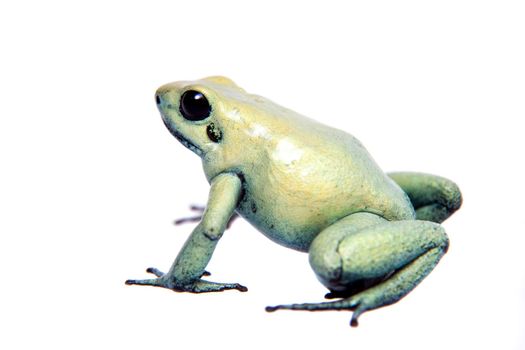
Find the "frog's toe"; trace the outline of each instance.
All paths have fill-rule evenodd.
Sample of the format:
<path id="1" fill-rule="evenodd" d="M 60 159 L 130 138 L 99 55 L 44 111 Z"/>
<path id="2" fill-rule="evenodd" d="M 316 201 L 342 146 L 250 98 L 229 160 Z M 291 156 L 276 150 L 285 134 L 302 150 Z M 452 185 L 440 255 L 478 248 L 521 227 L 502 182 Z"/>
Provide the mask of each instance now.
<path id="1" fill-rule="evenodd" d="M 353 313 L 350 322 L 350 326 L 355 327 L 359 326 L 358 325 L 358 318 L 366 311 L 372 309 L 372 307 L 367 306 L 367 303 L 362 301 L 361 299 L 355 297 L 349 299 L 349 304 L 352 305 Z"/>
<path id="2" fill-rule="evenodd" d="M 197 222 L 201 221 L 204 212 L 206 208 L 205 206 L 197 205 L 193 204 L 189 206 L 190 210 L 199 213 L 199 215 L 181 218 L 174 221 L 174 225 L 181 225 L 181 224 Z"/>
<path id="3" fill-rule="evenodd" d="M 202 217 L 202 215 L 200 215 L 198 216 L 186 217 L 178 219 L 177 219 L 174 221 L 174 225 L 178 226 L 186 223 L 190 223 L 197 222 L 201 221 Z"/>
<path id="4" fill-rule="evenodd" d="M 159 270 L 158 269 L 153 267 L 150 267 L 146 269 L 146 272 L 149 273 L 153 274 L 158 277 L 161 277 L 165 274 Z"/>
<path id="5" fill-rule="evenodd" d="M 353 296 L 347 299 L 348 305 L 350 305 L 353 311 L 353 314 L 350 323 L 352 327 L 358 327 L 358 319 L 364 312 L 375 309 L 384 305 L 384 297 L 373 289 L 369 289 Z"/>
<path id="6" fill-rule="evenodd" d="M 351 291 L 331 291 L 327 293 L 326 293 L 324 297 L 326 299 L 344 299 L 348 298 L 355 293 Z"/>
<path id="7" fill-rule="evenodd" d="M 358 317 L 365 311 L 367 310 L 363 309 L 360 309 L 359 307 L 353 312 L 352 317 L 350 321 L 350 326 L 353 327 L 357 327 L 358 325 Z"/>
<path id="8" fill-rule="evenodd" d="M 143 279 L 139 280 L 129 279 L 125 281 L 126 286 L 127 285 L 144 285 L 155 286 L 159 286 L 159 280 L 157 279 Z"/>
<path id="9" fill-rule="evenodd" d="M 271 312 L 279 310 L 301 310 L 310 311 L 333 310 L 351 310 L 355 305 L 349 303 L 349 299 L 342 299 L 340 300 L 327 302 L 311 303 L 289 304 L 285 304 L 274 306 L 270 306 L 266 307 L 266 312 Z"/>
<path id="10" fill-rule="evenodd" d="M 201 205 L 199 205 L 193 204 L 189 206 L 190 210 L 193 211 L 203 213 L 205 211 L 206 207 Z"/>
<path id="11" fill-rule="evenodd" d="M 159 287 L 170 288 L 166 282 L 167 281 L 161 277 L 165 276 L 165 274 L 161 271 L 159 269 L 152 267 L 146 268 L 146 272 L 154 275 L 158 278 L 148 279 L 138 279 L 140 280 L 130 279 L 126 280 L 125 283 L 127 285 L 143 285 Z"/>
<path id="12" fill-rule="evenodd" d="M 333 292 L 328 292 L 330 293 L 326 293 L 324 297 L 326 299 L 334 299 L 338 298 L 337 294 Z"/>

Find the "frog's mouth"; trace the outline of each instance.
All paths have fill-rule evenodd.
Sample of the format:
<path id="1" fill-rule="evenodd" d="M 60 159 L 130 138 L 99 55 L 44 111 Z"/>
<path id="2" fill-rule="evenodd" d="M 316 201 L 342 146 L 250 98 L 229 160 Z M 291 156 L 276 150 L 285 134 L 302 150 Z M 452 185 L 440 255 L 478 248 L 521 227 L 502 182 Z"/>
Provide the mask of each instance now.
<path id="1" fill-rule="evenodd" d="M 186 138 L 175 128 L 168 122 L 163 118 L 164 123 L 167 128 L 174 137 L 187 148 L 194 152 L 195 153 L 201 157 L 204 153 L 201 149 L 189 140 Z"/>

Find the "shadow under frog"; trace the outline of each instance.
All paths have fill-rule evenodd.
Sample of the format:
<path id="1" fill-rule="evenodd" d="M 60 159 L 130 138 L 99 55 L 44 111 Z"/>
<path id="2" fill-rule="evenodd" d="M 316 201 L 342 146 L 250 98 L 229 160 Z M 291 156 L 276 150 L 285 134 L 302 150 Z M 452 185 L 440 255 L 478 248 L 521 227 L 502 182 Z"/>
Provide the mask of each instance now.
<path id="1" fill-rule="evenodd" d="M 237 283 L 221 283 L 204 280 L 205 269 L 232 216 L 239 214 L 270 239 L 284 246 L 309 254 L 309 261 L 318 278 L 330 291 L 326 296 L 335 300 L 325 302 L 282 305 L 267 307 L 267 312 L 282 309 L 305 310 L 353 310 L 351 325 L 357 326 L 358 317 L 364 312 L 397 302 L 419 284 L 432 270 L 448 249 L 448 237 L 440 224 L 461 206 L 461 195 L 457 185 L 444 178 L 427 174 L 406 172 L 385 174 L 358 140 L 345 132 L 322 124 L 278 105 L 265 98 L 248 93 L 225 77 L 210 77 L 201 80 L 170 83 L 159 88 L 156 94 L 156 102 L 166 127 L 182 144 L 201 157 L 204 170 L 211 187 L 207 204 L 198 224 L 180 251 L 169 271 L 165 274 L 154 268 L 146 270 L 158 278 L 141 280 L 127 280 L 127 284 L 148 285 L 167 288 L 181 292 L 212 292 L 233 289 L 244 291 L 248 289 Z"/>

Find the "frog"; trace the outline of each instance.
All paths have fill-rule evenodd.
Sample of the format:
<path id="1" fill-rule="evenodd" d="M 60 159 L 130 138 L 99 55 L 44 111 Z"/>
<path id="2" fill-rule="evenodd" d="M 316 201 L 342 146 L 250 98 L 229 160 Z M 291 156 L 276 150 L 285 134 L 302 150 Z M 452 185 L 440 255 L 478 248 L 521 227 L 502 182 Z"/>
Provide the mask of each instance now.
<path id="1" fill-rule="evenodd" d="M 180 143 L 200 157 L 206 178 L 210 185 L 208 201 L 197 223 L 166 274 L 155 267 L 146 269 L 155 278 L 126 280 L 127 285 L 146 285 L 165 288 L 180 292 L 202 293 L 229 290 L 247 291 L 246 287 L 238 283 L 221 283 L 202 278 L 209 275 L 206 268 L 220 239 L 235 216 L 240 216 L 271 240 L 283 246 L 308 254 L 308 260 L 317 278 L 328 290 L 325 301 L 266 306 L 266 311 L 287 310 L 346 310 L 352 312 L 350 326 L 357 326 L 359 317 L 365 312 L 396 303 L 414 289 L 434 268 L 448 250 L 449 238 L 441 224 L 461 207 L 462 196 L 458 186 L 448 178 L 420 172 L 384 173 L 358 139 L 346 132 L 311 119 L 258 95 L 249 93 L 228 78 L 220 76 L 212 76 L 198 80 L 173 82 L 162 86 L 155 92 L 155 101 L 165 126 Z"/>

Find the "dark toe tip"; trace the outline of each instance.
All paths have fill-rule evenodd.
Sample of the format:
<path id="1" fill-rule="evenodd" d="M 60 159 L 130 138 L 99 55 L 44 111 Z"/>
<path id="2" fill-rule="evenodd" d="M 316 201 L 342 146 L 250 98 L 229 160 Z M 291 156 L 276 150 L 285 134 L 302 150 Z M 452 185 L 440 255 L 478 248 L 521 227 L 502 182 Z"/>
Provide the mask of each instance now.
<path id="1" fill-rule="evenodd" d="M 240 285 L 238 287 L 237 285 L 237 290 L 241 291 L 242 292 L 247 292 L 248 290 L 248 288 L 244 286 Z"/>
<path id="2" fill-rule="evenodd" d="M 129 285 L 134 284 L 134 280 L 126 280 L 125 283 L 127 285 Z"/>
<path id="3" fill-rule="evenodd" d="M 265 309 L 266 312 L 273 312 L 279 309 L 278 308 L 277 306 L 267 306 Z"/>

